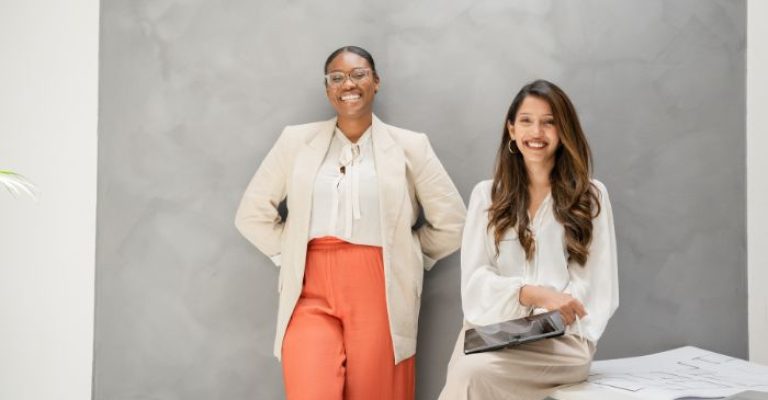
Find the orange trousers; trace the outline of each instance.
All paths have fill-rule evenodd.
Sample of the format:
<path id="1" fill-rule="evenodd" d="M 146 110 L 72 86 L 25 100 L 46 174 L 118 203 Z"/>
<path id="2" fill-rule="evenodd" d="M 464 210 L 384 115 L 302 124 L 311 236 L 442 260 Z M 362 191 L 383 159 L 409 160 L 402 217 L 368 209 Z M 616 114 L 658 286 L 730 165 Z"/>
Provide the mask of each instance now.
<path id="1" fill-rule="evenodd" d="M 382 253 L 381 247 L 355 245 L 330 236 L 309 241 L 302 292 L 287 328 L 282 347 L 282 362 L 287 400 L 413 400 L 415 391 L 415 361 L 412 357 L 395 365 L 387 311 Z"/>

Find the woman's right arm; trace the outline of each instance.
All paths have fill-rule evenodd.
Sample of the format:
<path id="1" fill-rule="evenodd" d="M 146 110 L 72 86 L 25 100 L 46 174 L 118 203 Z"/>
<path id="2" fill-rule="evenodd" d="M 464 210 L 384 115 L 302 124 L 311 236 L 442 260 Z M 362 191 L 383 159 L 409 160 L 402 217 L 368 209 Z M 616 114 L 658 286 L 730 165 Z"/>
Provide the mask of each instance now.
<path id="1" fill-rule="evenodd" d="M 462 303 L 465 320 L 474 325 L 486 325 L 520 317 L 527 315 L 530 309 L 519 302 L 519 290 L 525 283 L 522 276 L 504 276 L 499 273 L 495 255 L 495 246 L 490 239 L 487 228 L 488 222 L 487 210 L 490 205 L 490 192 L 487 182 L 482 182 L 474 188 L 470 200 L 463 233 L 461 253 L 461 281 Z"/>
<path id="2" fill-rule="evenodd" d="M 280 265 L 281 240 L 284 224 L 278 212 L 278 206 L 286 197 L 289 161 L 288 153 L 290 149 L 288 144 L 289 126 L 282 133 L 273 147 L 264 159 L 251 180 L 243 196 L 235 218 L 235 224 L 240 233 L 274 262 L 276 266 Z"/>

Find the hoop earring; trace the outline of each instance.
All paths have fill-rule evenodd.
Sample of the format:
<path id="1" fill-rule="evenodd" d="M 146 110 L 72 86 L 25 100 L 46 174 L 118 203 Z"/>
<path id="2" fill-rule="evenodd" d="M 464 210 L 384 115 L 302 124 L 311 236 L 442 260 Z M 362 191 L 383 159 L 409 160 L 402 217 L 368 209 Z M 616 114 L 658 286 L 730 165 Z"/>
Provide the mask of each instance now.
<path id="1" fill-rule="evenodd" d="M 509 153 L 514 155 L 515 154 L 517 153 L 512 149 L 511 145 L 514 140 L 510 140 L 508 143 L 508 149 Z"/>

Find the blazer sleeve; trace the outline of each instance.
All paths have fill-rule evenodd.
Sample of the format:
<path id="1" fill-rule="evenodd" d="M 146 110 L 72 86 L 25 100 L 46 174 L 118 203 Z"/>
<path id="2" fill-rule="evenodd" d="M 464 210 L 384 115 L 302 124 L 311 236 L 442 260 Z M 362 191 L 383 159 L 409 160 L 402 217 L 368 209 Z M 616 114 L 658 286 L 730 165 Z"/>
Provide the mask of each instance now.
<path id="1" fill-rule="evenodd" d="M 458 249 L 461 243 L 461 235 L 466 215 L 466 209 L 460 194 L 437 157 L 425 134 L 420 134 L 423 139 L 421 153 L 422 163 L 416 174 L 414 183 L 417 199 L 424 213 L 425 222 L 417 231 L 418 236 L 424 256 L 424 269 L 429 270 L 440 259 L 449 255 Z"/>
<path id="2" fill-rule="evenodd" d="M 235 217 L 235 224 L 240 233 L 262 252 L 271 259 L 276 266 L 280 265 L 281 238 L 283 233 L 284 224 L 278 212 L 278 206 L 285 199 L 287 189 L 289 154 L 290 146 L 288 142 L 289 128 L 286 127 L 273 147 L 264 159 L 249 183 L 243 196 Z"/>
<path id="3" fill-rule="evenodd" d="M 616 242 L 612 210 L 607 191 L 603 184 L 598 181 L 593 181 L 598 190 L 600 205 L 600 213 L 593 221 L 593 237 L 589 247 L 589 255 L 584 266 L 571 262 L 568 268 L 569 274 L 569 282 L 564 291 L 582 302 L 586 309 L 591 331 L 587 335 L 596 339 L 600 337 L 606 326 L 608 321 L 618 307 L 619 303 L 619 292 Z"/>
<path id="4" fill-rule="evenodd" d="M 495 246 L 488 232 L 488 209 L 490 205 L 490 195 L 486 181 L 478 184 L 473 191 L 470 199 L 466 225 L 463 234 L 461 257 L 461 294 L 464 319 L 472 325 L 486 325 L 520 317 L 530 313 L 530 308 L 519 303 L 519 290 L 525 283 L 523 276 L 505 276 L 500 273 L 495 254 Z"/>

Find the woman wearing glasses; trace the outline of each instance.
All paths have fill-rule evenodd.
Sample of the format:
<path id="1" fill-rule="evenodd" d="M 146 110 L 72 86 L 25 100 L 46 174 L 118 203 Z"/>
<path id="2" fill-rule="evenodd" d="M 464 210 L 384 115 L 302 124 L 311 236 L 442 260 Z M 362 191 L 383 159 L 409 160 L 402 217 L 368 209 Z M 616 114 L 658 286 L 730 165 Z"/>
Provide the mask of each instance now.
<path id="1" fill-rule="evenodd" d="M 461 260 L 461 287 L 465 326 L 460 335 L 450 362 L 441 400 L 478 399 L 542 399 L 558 385 L 579 382 L 586 378 L 597 341 L 618 304 L 618 283 L 615 238 L 612 213 L 606 189 L 600 182 L 591 178 L 591 153 L 573 105 L 565 93 L 553 83 L 539 80 L 524 86 L 514 99 L 506 116 L 493 179 L 479 183 L 472 192 L 463 238 Z M 559 310 L 567 327 L 566 335 L 490 352 L 464 355 L 464 329 L 523 317 L 545 310 Z"/>
<path id="2" fill-rule="evenodd" d="M 338 115 L 331 120 L 286 127 L 248 185 L 235 220 L 239 231 L 280 268 L 279 283 L 280 299 L 274 353 L 282 360 L 287 400 L 315 399 L 320 400 L 398 400 L 414 398 L 414 358 L 423 271 L 431 268 L 436 261 L 458 249 L 466 211 L 462 199 L 432 149 L 425 135 L 384 124 L 372 113 L 374 98 L 381 85 L 372 56 L 362 48 L 350 46 L 333 51 L 325 63 L 326 96 Z M 287 198 L 288 217 L 283 222 L 278 213 L 278 204 Z M 426 221 L 417 229 L 413 229 L 421 207 Z"/>

